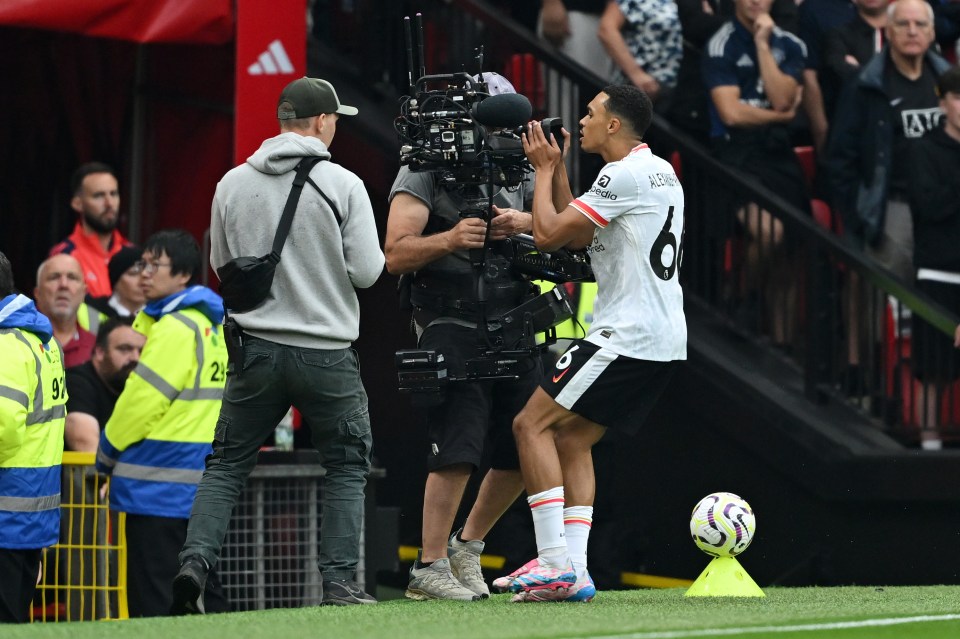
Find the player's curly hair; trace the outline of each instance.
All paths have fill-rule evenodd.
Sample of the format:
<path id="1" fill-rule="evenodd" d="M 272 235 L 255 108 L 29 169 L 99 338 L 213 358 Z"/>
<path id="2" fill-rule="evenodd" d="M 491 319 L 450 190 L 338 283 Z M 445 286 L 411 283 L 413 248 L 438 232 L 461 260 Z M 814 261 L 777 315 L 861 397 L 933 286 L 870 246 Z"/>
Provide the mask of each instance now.
<path id="1" fill-rule="evenodd" d="M 644 91 L 632 85 L 609 85 L 602 90 L 608 97 L 605 103 L 605 107 L 609 113 L 615 114 L 631 128 L 638 138 L 642 139 L 651 122 L 653 110 L 651 99 Z"/>

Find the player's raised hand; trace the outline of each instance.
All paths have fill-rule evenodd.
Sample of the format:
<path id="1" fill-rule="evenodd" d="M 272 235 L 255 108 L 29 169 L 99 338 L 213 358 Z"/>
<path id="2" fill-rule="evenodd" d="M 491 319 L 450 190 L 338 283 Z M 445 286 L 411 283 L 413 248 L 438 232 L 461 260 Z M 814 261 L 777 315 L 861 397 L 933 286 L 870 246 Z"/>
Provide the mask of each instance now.
<path id="1" fill-rule="evenodd" d="M 533 168 L 538 171 L 545 170 L 552 171 L 562 159 L 562 153 L 556 140 L 547 140 L 539 121 L 531 121 L 527 126 L 526 131 L 521 134 L 524 150 Z"/>

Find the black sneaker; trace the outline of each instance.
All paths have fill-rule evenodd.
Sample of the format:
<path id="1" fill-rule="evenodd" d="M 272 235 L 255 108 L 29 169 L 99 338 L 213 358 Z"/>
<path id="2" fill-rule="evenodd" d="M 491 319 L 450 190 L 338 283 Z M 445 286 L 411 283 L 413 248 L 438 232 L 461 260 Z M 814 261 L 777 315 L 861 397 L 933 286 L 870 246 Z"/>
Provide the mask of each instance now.
<path id="1" fill-rule="evenodd" d="M 373 604 L 378 603 L 376 599 L 359 588 L 356 582 L 352 580 L 323 580 L 322 585 L 323 593 L 321 605 L 343 605 L 366 604 Z"/>
<path id="2" fill-rule="evenodd" d="M 190 557 L 182 564 L 178 573 L 173 582 L 173 602 L 170 610 L 171 615 L 205 614 L 203 602 L 203 593 L 207 577 L 208 569 L 204 560 L 199 557 Z"/>

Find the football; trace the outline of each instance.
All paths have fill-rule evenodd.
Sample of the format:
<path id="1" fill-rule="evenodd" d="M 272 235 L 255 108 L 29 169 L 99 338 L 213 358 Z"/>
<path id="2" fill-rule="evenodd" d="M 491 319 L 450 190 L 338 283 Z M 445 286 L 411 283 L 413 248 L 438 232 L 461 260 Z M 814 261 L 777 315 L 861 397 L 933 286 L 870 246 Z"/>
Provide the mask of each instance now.
<path id="1" fill-rule="evenodd" d="M 724 492 L 718 492 L 706 496 L 694 507 L 690 521 L 690 532 L 695 543 L 704 552 L 715 557 L 734 557 L 743 552 L 750 544 L 754 536 L 756 523 L 753 511 L 747 502 L 735 494 Z"/>

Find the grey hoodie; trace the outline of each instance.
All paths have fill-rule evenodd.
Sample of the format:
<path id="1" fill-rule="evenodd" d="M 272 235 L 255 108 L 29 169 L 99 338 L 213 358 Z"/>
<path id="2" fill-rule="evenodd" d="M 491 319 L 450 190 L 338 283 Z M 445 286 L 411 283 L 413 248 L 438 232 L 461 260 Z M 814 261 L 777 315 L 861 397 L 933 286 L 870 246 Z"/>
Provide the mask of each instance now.
<path id="1" fill-rule="evenodd" d="M 263 305 L 249 312 L 232 314 L 248 334 L 277 343 L 317 349 L 346 349 L 359 335 L 359 305 L 354 288 L 372 287 L 385 266 L 370 200 L 362 182 L 355 174 L 329 161 L 330 153 L 320 140 L 290 132 L 265 140 L 259 149 L 243 164 L 229 171 L 218 184 L 212 206 L 211 233 L 211 264 L 215 270 L 234 257 L 268 254 L 300 159 L 309 155 L 325 158 L 313 167 L 310 176 L 336 206 L 343 221 L 339 228 L 330 207 L 310 184 L 304 186 L 268 299 Z"/>

